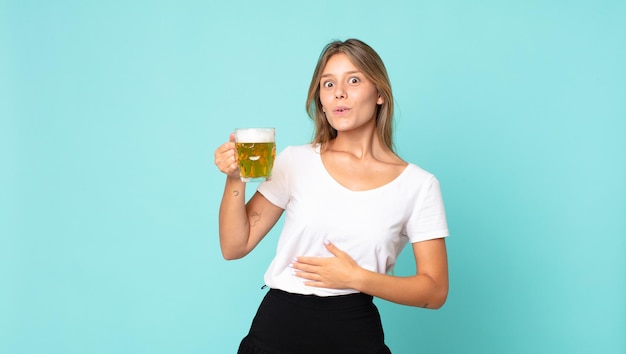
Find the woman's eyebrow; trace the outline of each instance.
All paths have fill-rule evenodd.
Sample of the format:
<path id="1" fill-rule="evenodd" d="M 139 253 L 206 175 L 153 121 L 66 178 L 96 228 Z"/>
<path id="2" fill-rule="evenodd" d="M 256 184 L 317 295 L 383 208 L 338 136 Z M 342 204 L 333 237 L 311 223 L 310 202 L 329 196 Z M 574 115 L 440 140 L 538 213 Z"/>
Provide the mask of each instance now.
<path id="1" fill-rule="evenodd" d="M 355 71 L 349 71 L 342 73 L 345 75 L 350 75 L 360 73 L 362 72 L 358 70 L 353 70 Z M 322 74 L 321 77 L 322 78 L 333 76 L 335 76 L 334 75 L 330 73 L 325 73 L 327 74 Z"/>

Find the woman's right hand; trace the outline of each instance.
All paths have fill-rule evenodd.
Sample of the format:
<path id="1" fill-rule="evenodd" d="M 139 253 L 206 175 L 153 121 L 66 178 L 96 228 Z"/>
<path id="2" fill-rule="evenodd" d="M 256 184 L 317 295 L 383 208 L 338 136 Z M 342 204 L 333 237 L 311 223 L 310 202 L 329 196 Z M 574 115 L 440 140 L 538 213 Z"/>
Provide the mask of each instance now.
<path id="1" fill-rule="evenodd" d="M 231 133 L 229 142 L 225 143 L 217 148 L 214 153 L 215 164 L 222 173 L 226 174 L 228 178 L 239 179 L 240 177 L 240 173 L 238 165 L 237 156 L 234 139 L 234 134 Z"/>

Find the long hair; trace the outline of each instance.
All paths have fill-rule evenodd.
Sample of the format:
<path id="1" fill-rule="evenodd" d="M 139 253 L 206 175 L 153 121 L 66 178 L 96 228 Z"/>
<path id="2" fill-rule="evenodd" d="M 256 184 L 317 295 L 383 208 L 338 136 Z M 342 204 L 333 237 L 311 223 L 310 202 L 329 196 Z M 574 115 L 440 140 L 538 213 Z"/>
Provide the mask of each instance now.
<path id="1" fill-rule="evenodd" d="M 322 105 L 320 99 L 320 82 L 322 73 L 329 59 L 336 54 L 345 54 L 358 69 L 370 80 L 375 84 L 379 94 L 384 100 L 383 104 L 378 106 L 376 112 L 376 130 L 382 146 L 393 152 L 392 128 L 393 109 L 394 105 L 391 86 L 385 66 L 379 55 L 367 44 L 357 39 L 348 39 L 344 41 L 333 41 L 325 46 L 318 60 L 309 88 L 306 103 L 306 109 L 309 116 L 314 122 L 315 131 L 312 143 L 324 145 L 337 136 L 337 132 L 328 122 L 322 110 Z"/>

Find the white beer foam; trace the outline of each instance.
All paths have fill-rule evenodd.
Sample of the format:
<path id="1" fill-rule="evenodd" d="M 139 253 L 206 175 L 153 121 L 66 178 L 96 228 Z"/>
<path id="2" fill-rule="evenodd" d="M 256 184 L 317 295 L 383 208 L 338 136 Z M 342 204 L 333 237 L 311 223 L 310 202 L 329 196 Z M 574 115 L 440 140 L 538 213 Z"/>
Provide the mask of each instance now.
<path id="1" fill-rule="evenodd" d="M 275 142 L 275 134 L 274 129 L 266 128 L 245 128 L 243 129 L 236 129 L 235 133 L 235 137 L 236 141 L 241 142 L 254 142 L 258 143 L 271 142 Z"/>

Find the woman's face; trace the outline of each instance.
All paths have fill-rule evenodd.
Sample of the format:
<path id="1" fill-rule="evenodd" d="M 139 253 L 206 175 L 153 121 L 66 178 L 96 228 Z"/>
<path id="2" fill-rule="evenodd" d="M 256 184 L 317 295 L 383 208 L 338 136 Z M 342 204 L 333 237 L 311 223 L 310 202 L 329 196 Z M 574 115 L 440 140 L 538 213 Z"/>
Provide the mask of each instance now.
<path id="1" fill-rule="evenodd" d="M 340 53 L 332 56 L 328 61 L 322 72 L 320 83 L 320 100 L 327 119 L 330 125 L 339 132 L 353 130 L 365 127 L 375 126 L 375 117 L 377 105 L 383 104 L 384 100 L 379 95 L 374 83 L 367 78 L 351 61 L 347 55 Z"/>

